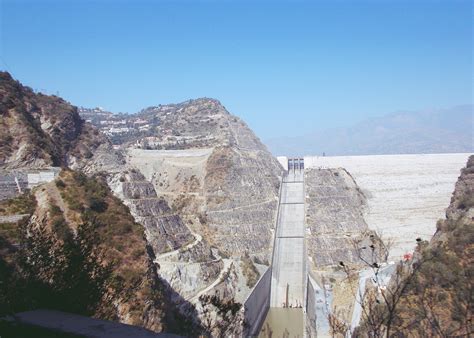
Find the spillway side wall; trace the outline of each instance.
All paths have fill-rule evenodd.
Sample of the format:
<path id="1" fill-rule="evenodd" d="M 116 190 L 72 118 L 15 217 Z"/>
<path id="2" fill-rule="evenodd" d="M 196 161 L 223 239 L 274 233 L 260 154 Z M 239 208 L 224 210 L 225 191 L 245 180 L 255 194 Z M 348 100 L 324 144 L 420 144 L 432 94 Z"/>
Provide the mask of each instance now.
<path id="1" fill-rule="evenodd" d="M 305 323 L 306 337 L 316 337 L 316 304 L 315 289 L 310 278 L 307 278 L 307 282 L 306 309 Z"/>
<path id="2" fill-rule="evenodd" d="M 270 296 L 272 269 L 269 267 L 259 280 L 244 304 L 244 317 L 246 325 L 244 329 L 244 336 L 246 337 L 257 336 L 268 311 L 270 304 Z"/>

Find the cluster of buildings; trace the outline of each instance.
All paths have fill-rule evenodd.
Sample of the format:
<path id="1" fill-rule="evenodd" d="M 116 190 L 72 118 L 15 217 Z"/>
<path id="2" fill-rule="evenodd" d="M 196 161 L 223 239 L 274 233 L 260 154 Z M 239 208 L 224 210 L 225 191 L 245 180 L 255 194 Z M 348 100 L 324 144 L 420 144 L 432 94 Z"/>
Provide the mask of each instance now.
<path id="1" fill-rule="evenodd" d="M 81 107 L 79 109 L 79 113 L 83 119 L 92 124 L 108 136 L 112 136 L 140 132 L 145 132 L 151 129 L 151 126 L 148 120 L 142 118 L 135 115 L 119 114 L 115 114 L 105 111 L 101 107 L 90 109 Z"/>

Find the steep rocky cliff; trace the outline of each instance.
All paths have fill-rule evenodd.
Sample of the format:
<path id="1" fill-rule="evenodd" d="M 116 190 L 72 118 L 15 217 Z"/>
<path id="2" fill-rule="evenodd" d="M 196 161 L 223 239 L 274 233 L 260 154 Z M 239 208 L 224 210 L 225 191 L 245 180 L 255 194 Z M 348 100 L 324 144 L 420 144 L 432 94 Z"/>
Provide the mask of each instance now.
<path id="1" fill-rule="evenodd" d="M 0 166 L 4 168 L 17 168 L 21 167 L 38 168 L 50 166 L 58 166 L 79 165 L 84 162 L 92 159 L 95 153 L 101 148 L 110 150 L 111 146 L 109 140 L 80 118 L 76 108 L 57 96 L 49 96 L 34 92 L 29 88 L 22 85 L 11 77 L 9 73 L 0 71 Z"/>
<path id="2" fill-rule="evenodd" d="M 98 249 L 105 254 L 99 265 L 114 261 L 113 272 L 121 292 L 105 293 L 106 301 L 99 300 L 97 311 L 86 312 L 104 318 L 112 318 L 158 331 L 182 326 L 189 331 L 217 334 L 234 331 L 214 325 L 241 325 L 235 311 L 248 294 L 270 256 L 272 230 L 274 226 L 281 167 L 243 121 L 229 113 L 218 101 L 211 99 L 190 100 L 180 104 L 149 108 L 129 118 L 140 124 L 146 123 L 146 128 L 121 133 L 120 149 L 115 150 L 106 136 L 78 117 L 77 109 L 58 97 L 37 94 L 15 81 L 6 73 L 1 73 L 1 119 L 0 161 L 3 170 L 40 168 L 47 166 L 61 166 L 82 170 L 75 175 L 67 171 L 61 175 L 61 181 L 40 186 L 34 193 L 38 204 L 28 226 L 47 235 L 46 242 L 60 243 L 65 240 L 72 240 L 71 245 L 81 245 L 73 238 L 85 233 L 82 226 L 100 220 L 93 233 Z M 100 178 L 99 191 L 91 190 L 92 196 L 86 196 L 90 177 Z M 104 190 L 102 183 L 106 181 L 115 198 Z M 128 208 L 119 209 L 117 196 Z M 201 326 L 201 320 L 209 324 L 208 328 Z M 35 243 L 44 243 L 39 236 Z"/>
<path id="3" fill-rule="evenodd" d="M 405 291 L 402 295 L 394 316 L 392 331 L 407 335 L 408 334 L 451 337 L 456 336 L 469 336 L 472 332 L 474 277 L 474 156 L 471 155 L 456 184 L 454 192 L 444 220 L 440 220 L 437 225 L 437 230 L 430 242 L 420 242 L 413 262 L 411 275 Z"/>
<path id="4" fill-rule="evenodd" d="M 472 335 L 473 302 L 474 244 L 474 156 L 471 156 L 457 181 L 450 205 L 446 212 L 446 218 L 437 222 L 437 230 L 430 241 L 424 241 L 420 238 L 416 238 L 417 246 L 413 256 L 400 261 L 391 277 L 390 283 L 385 288 L 369 287 L 363 302 L 364 314 L 361 324 L 354 333 L 355 336 L 420 337 L 466 337 Z"/>
<path id="5" fill-rule="evenodd" d="M 367 202 L 365 197 L 350 174 L 345 169 L 307 169 L 305 173 L 306 197 L 306 222 L 310 232 L 308 236 L 308 253 L 315 267 L 320 268 L 327 266 L 336 265 L 341 261 L 355 263 L 359 261 L 358 253 L 355 243 L 363 238 L 364 234 L 368 232 L 368 228 L 364 218 L 364 211 L 367 207 Z"/>
<path id="6" fill-rule="evenodd" d="M 150 108 L 138 114 L 140 120 L 149 122 L 153 135 L 135 138 L 131 135 L 121 135 L 128 141 L 120 145 L 126 164 L 118 166 L 108 180 L 112 189 L 129 207 L 137 222 L 144 226 L 147 239 L 154 251 L 160 274 L 181 297 L 195 305 L 201 318 L 211 311 L 208 306 L 202 306 L 200 298 L 207 295 L 219 294 L 222 301 L 244 301 L 249 292 L 249 287 L 264 267 L 255 263 L 268 263 L 271 250 L 272 229 L 275 223 L 279 177 L 283 170 L 248 127 L 238 118 L 229 114 L 218 101 L 210 99 L 197 99 L 180 104 Z"/>
<path id="7" fill-rule="evenodd" d="M 21 207 L 26 205 L 32 214 L 16 224 L 12 223 L 0 226 L 0 240 L 6 249 L 0 256 L 2 286 L 0 293 L 2 304 L 2 313 L 43 307 L 73 312 L 145 327 L 155 331 L 171 330 L 180 331 L 179 325 L 183 325 L 183 334 L 186 326 L 172 302 L 173 291 L 159 276 L 152 260 L 153 255 L 143 233 L 143 227 L 135 222 L 127 209 L 118 198 L 113 196 L 102 177 L 89 178 L 79 172 L 63 171 L 55 182 L 48 183 L 34 190 L 29 200 L 22 197 L 10 202 L 5 202 L 1 212 L 11 212 L 11 206 Z M 14 296 L 24 292 L 24 297 Z"/>
<path id="8" fill-rule="evenodd" d="M 229 114 L 218 101 L 211 99 L 198 99 L 175 105 L 146 109 L 141 116 L 152 116 L 159 122 L 157 126 L 159 130 L 156 135 L 138 140 L 128 153 L 129 162 L 143 172 L 146 178 L 153 183 L 157 192 L 167 198 L 171 205 L 181 206 L 183 213 L 201 213 L 203 222 L 210 237 L 209 240 L 227 254 L 235 254 L 240 255 L 247 251 L 263 256 L 267 255 L 271 237 L 270 230 L 273 227 L 281 167 L 249 128 L 238 118 Z M 164 149 L 172 151 L 148 151 L 145 149 Z"/>

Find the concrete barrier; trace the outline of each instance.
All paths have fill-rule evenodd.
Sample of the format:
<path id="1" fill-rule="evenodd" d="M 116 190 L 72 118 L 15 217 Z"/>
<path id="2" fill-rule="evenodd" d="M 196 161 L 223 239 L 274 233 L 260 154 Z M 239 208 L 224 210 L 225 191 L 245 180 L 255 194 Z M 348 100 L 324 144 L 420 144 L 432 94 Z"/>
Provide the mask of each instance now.
<path id="1" fill-rule="evenodd" d="M 305 229 L 304 224 L 305 220 L 304 213 L 304 182 L 303 171 L 299 169 L 295 171 L 293 170 L 283 178 L 280 200 L 278 222 L 276 227 L 275 242 L 273 250 L 272 269 L 271 302 L 270 307 L 302 307 L 304 303 L 305 265 Z"/>
<path id="2" fill-rule="evenodd" d="M 12 215 L 8 215 L 0 216 L 0 223 L 16 223 L 16 222 L 21 220 L 26 217 L 30 216 L 30 214 L 16 214 Z"/>
<path id="3" fill-rule="evenodd" d="M 19 195 L 23 190 L 27 188 L 27 179 L 26 174 L 16 171 L 10 171 L 0 170 L 0 200 L 8 199 Z"/>
<path id="4" fill-rule="evenodd" d="M 271 279 L 272 273 L 269 267 L 261 277 L 244 303 L 244 317 L 246 325 L 244 329 L 244 337 L 252 337 L 257 336 L 264 321 L 270 305 L 270 297 Z"/>
<path id="5" fill-rule="evenodd" d="M 308 276 L 307 280 L 306 311 L 306 315 L 305 328 L 307 337 L 316 337 L 317 333 L 316 328 L 317 330 L 316 321 L 317 317 L 316 312 L 316 304 L 315 289 L 309 277 Z"/>
<path id="6" fill-rule="evenodd" d="M 36 186 L 41 184 L 50 182 L 54 180 L 57 175 L 59 171 L 57 170 L 49 170 L 47 171 L 42 171 L 30 173 L 27 174 L 28 186 L 30 189 Z"/>
<path id="7" fill-rule="evenodd" d="M 284 156 L 278 156 L 277 159 L 280 164 L 281 164 L 285 171 L 288 171 L 288 157 Z"/>

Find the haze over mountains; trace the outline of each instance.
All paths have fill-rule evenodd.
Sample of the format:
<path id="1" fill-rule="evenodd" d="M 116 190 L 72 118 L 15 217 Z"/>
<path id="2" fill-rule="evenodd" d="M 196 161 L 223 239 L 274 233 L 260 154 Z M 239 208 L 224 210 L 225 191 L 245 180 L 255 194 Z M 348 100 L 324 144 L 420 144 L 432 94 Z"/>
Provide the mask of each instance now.
<path id="1" fill-rule="evenodd" d="M 337 155 L 362 155 L 397 154 L 470 152 L 474 150 L 473 133 L 473 104 L 466 104 L 444 109 L 410 112 L 396 112 L 380 117 L 369 119 L 348 128 L 341 128 L 321 130 L 316 130 L 312 133 L 307 135 L 294 135 L 270 139 L 265 142 L 274 155 L 320 155 L 324 153 L 328 156 Z"/>
<path id="2" fill-rule="evenodd" d="M 292 196 L 298 190 L 282 188 L 286 175 L 283 162 L 278 162 L 243 120 L 231 114 L 217 99 L 204 98 L 146 108 L 136 114 L 113 114 L 100 109 L 77 108 L 61 98 L 37 93 L 15 80 L 6 71 L 0 73 L 0 190 L 8 194 L 0 198 L 0 315 L 41 308 L 59 310 L 142 327 L 157 332 L 171 332 L 191 336 L 247 336 L 245 323 L 260 323 L 252 304 L 270 287 L 274 262 L 273 244 L 283 220 L 299 220 L 292 214 L 279 213 L 280 206 L 303 203 L 282 202 L 281 196 Z M 431 196 L 426 190 L 435 191 L 426 209 L 417 208 L 424 214 L 439 207 L 438 201 L 449 196 L 455 178 L 467 154 L 436 155 L 448 171 L 446 176 L 443 169 L 423 180 L 426 168 L 399 159 L 393 164 L 378 155 L 364 161 L 372 170 L 377 161 L 403 170 L 404 174 L 395 180 L 389 170 L 370 171 L 366 178 L 348 164 L 320 170 L 321 158 L 305 158 L 304 183 L 299 189 L 307 192 L 304 211 L 309 258 L 303 249 L 293 262 L 306 266 L 324 282 L 318 288 L 342 287 L 334 290 L 334 304 L 346 309 L 344 320 L 348 323 L 353 300 L 344 292 L 346 277 L 336 268 L 341 261 L 362 269 L 360 257 L 354 249 L 353 243 L 365 243 L 375 236 L 368 221 L 378 202 L 383 199 L 382 220 L 393 219 L 392 228 L 410 225 L 405 211 L 393 196 L 387 198 L 366 181 L 376 181 L 378 187 L 395 190 L 406 187 L 406 177 L 415 184 L 411 190 L 403 190 L 404 201 L 410 197 L 425 201 Z M 348 130 L 334 132 L 337 145 L 356 149 L 356 141 L 376 138 L 380 143 L 379 152 L 397 149 L 429 149 L 440 152 L 471 146 L 471 106 L 442 111 L 412 114 L 394 114 Z M 472 159 L 455 199 L 453 223 L 446 222 L 446 237 L 454 228 L 464 238 L 472 238 Z M 460 266 L 467 266 L 462 247 L 453 246 L 446 249 L 454 252 Z M 430 227 L 434 231 L 436 216 L 416 223 L 416 230 Z M 458 289 L 466 289 L 468 277 L 460 277 Z M 452 168 L 448 156 L 463 157 Z M 458 319 L 454 329 L 462 333 L 466 330 Z M 333 134 L 329 131 L 317 139 L 322 141 Z M 421 157 L 432 171 L 434 164 Z M 316 309 L 315 297 L 309 309 Z M 453 275 L 460 275 L 455 265 Z M 338 157 L 325 157 L 325 162 Z"/>

